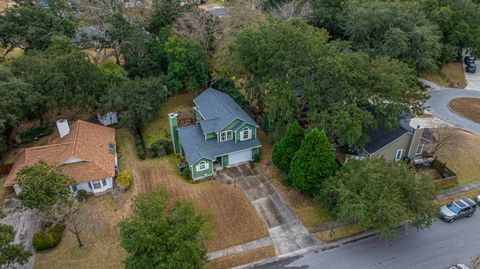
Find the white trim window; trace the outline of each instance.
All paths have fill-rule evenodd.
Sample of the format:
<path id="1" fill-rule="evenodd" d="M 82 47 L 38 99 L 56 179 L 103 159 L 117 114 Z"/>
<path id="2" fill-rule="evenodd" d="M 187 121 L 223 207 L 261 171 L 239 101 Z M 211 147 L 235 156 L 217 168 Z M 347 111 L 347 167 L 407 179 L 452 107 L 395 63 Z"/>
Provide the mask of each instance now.
<path id="1" fill-rule="evenodd" d="M 424 148 L 424 144 L 420 144 L 417 148 L 415 153 L 417 154 L 415 155 L 419 155 L 423 153 Z"/>
<path id="2" fill-rule="evenodd" d="M 195 170 L 199 171 L 203 171 L 209 169 L 209 163 L 205 161 L 201 161 L 197 166 L 197 169 Z"/>
<path id="3" fill-rule="evenodd" d="M 397 161 L 401 160 L 403 153 L 403 149 L 398 149 L 396 152 L 395 156 L 395 160 Z"/>
<path id="4" fill-rule="evenodd" d="M 220 142 L 228 141 L 233 139 L 233 131 L 231 130 L 226 131 L 220 132 Z"/>
<path id="5" fill-rule="evenodd" d="M 251 133 L 252 133 L 250 128 L 246 127 L 242 129 L 240 135 L 240 141 L 248 140 L 251 139 Z"/>
<path id="6" fill-rule="evenodd" d="M 97 189 L 102 189 L 102 187 L 103 189 L 102 184 L 100 180 L 95 180 L 97 181 L 92 181 L 93 188 L 94 190 Z"/>

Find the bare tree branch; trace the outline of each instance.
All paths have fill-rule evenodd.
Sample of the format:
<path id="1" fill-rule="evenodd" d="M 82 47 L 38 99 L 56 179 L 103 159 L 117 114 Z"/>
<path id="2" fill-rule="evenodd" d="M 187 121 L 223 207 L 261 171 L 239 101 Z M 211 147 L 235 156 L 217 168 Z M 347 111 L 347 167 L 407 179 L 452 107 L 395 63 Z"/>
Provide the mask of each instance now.
<path id="1" fill-rule="evenodd" d="M 297 19 L 308 20 L 311 16 L 313 12 L 312 7 L 309 2 L 301 2 L 297 0 L 293 0 L 281 4 L 274 7 L 270 9 L 270 12 L 274 14 L 279 16 L 288 21 L 293 19 Z"/>

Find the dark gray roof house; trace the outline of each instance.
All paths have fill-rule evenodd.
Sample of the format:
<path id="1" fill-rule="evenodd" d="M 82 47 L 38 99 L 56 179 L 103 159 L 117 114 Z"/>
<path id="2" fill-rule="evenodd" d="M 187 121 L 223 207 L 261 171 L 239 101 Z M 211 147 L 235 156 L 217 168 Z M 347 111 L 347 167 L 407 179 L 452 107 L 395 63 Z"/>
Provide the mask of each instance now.
<path id="1" fill-rule="evenodd" d="M 193 180 L 204 178 L 214 174 L 214 165 L 219 168 L 226 167 L 253 160 L 261 145 L 257 137 L 257 132 L 258 124 L 228 95 L 211 88 L 209 88 L 194 99 L 196 123 L 193 125 L 177 128 L 177 113 L 169 113 L 169 120 L 173 143 L 175 152 L 184 156 L 190 168 Z"/>
<path id="2" fill-rule="evenodd" d="M 430 129 L 421 128 L 421 126 L 414 128 L 408 125 L 405 119 L 400 122 L 400 127 L 390 132 L 387 132 L 382 129 L 378 129 L 371 132 L 369 136 L 371 142 L 364 146 L 364 155 L 367 156 L 373 155 L 382 156 L 386 159 L 399 160 L 406 158 L 408 158 L 412 160 L 421 157 L 423 153 L 429 149 L 434 140 Z"/>

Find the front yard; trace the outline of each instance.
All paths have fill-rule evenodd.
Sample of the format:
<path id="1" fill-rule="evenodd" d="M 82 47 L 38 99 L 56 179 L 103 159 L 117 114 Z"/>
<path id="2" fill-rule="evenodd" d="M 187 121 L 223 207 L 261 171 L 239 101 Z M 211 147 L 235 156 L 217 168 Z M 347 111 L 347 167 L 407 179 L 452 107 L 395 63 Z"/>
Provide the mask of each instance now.
<path id="1" fill-rule="evenodd" d="M 335 218 L 326 209 L 314 202 L 312 198 L 305 195 L 293 189 L 282 184 L 279 180 L 281 173 L 273 164 L 271 159 L 272 149 L 272 145 L 268 140 L 268 136 L 260 129 L 257 131 L 258 137 L 262 144 L 261 152 L 262 156 L 261 162 L 259 164 L 264 174 L 268 177 L 279 194 L 306 227 L 310 228 L 326 222 L 333 221 Z"/>
<path id="2" fill-rule="evenodd" d="M 436 154 L 441 161 L 446 163 L 449 168 L 457 174 L 458 180 L 458 185 L 465 185 L 480 180 L 479 176 L 480 174 L 480 136 L 460 130 L 455 130 L 451 140 L 452 142 L 440 148 Z"/>
<path id="3" fill-rule="evenodd" d="M 241 190 L 233 185 L 228 185 L 213 181 L 202 182 L 195 184 L 188 182 L 179 175 L 176 166 L 176 157 L 172 155 L 162 158 L 143 161 L 138 160 L 135 154 L 133 137 L 127 129 L 121 129 L 116 132 L 120 169 L 131 169 L 134 179 L 132 186 L 116 203 L 110 195 L 89 198 L 87 203 L 95 205 L 87 208 L 94 212 L 82 212 L 93 217 L 91 223 L 84 235 L 85 247 L 78 250 L 74 236 L 66 231 L 65 236 L 60 245 L 50 251 L 37 254 L 34 268 L 51 268 L 52 263 L 61 268 L 92 268 L 92 263 L 97 268 L 119 268 L 123 267 L 122 261 L 127 255 L 120 245 L 118 222 L 130 213 L 130 207 L 134 196 L 141 192 L 147 192 L 158 186 L 165 188 L 170 194 L 170 202 L 181 200 L 191 201 L 197 209 L 212 215 L 212 221 L 213 239 L 207 242 L 207 248 L 209 252 L 234 246 L 268 236 L 268 232 L 264 224 Z M 222 268 L 215 264 L 229 264 L 229 266 L 237 266 L 250 261 L 254 257 L 266 258 L 275 255 L 275 251 L 268 248 L 214 261 L 210 268 Z"/>

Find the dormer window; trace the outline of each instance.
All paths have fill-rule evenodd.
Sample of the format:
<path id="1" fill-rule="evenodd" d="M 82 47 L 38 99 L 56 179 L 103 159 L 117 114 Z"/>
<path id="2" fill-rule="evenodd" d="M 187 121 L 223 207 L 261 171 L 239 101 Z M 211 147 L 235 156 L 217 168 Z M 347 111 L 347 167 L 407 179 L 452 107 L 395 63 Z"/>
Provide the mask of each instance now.
<path id="1" fill-rule="evenodd" d="M 246 140 L 252 139 L 251 138 L 251 129 L 247 127 L 246 126 L 243 130 L 242 128 L 241 135 L 241 139 L 240 139 L 241 141 Z"/>
<path id="2" fill-rule="evenodd" d="M 220 142 L 232 140 L 233 138 L 233 131 L 229 130 L 230 131 L 225 131 L 220 133 Z"/>

